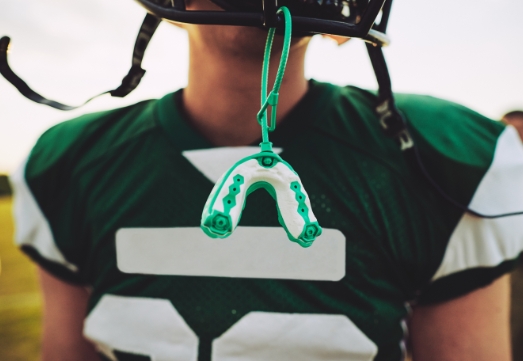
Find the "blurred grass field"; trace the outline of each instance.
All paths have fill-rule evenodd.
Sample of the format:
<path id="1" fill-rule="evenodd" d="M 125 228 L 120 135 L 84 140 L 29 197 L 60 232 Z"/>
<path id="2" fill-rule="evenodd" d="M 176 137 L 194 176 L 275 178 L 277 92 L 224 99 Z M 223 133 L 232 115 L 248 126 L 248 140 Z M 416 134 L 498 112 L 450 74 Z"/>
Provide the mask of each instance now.
<path id="1" fill-rule="evenodd" d="M 13 226 L 11 212 L 11 197 L 0 197 L 0 320 L 0 361 L 35 361 L 39 360 L 41 325 L 41 306 L 42 302 L 39 291 L 35 265 L 25 256 L 21 253 L 13 243 Z"/>

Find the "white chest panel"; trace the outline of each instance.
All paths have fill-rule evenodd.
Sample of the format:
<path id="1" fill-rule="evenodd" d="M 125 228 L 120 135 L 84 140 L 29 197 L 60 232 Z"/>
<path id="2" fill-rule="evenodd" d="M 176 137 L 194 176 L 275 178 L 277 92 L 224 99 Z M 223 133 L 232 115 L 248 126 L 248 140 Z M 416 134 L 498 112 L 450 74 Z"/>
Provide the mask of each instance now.
<path id="1" fill-rule="evenodd" d="M 288 361 L 292 360 L 307 361 L 372 361 L 377 353 L 377 346 L 344 315 L 292 314 L 261 312 L 251 312 L 246 315 L 220 336 L 213 341 L 211 361 Z M 117 360 L 114 354 L 116 350 L 150 357 L 152 361 L 196 361 L 198 352 L 198 338 L 168 300 L 105 295 L 87 317 L 84 327 L 84 335 L 96 344 L 99 350 L 112 360 Z"/>
<path id="2" fill-rule="evenodd" d="M 113 351 L 115 350 L 142 355 L 147 355 L 154 361 L 197 361 L 198 338 L 168 300 L 160 299 L 114 296 L 116 295 L 105 295 L 91 312 L 85 321 L 84 328 L 84 335 L 98 346 L 99 350 L 112 360 L 116 360 Z"/>
<path id="3" fill-rule="evenodd" d="M 212 355 L 212 361 L 287 361 L 291 360 L 310 361 L 328 360 L 333 361 L 371 361 L 377 353 L 377 346 L 365 336 L 345 315 L 291 314 L 260 312 L 251 312 L 241 319 L 227 331 L 213 342 Z"/>
<path id="4" fill-rule="evenodd" d="M 227 239 L 212 239 L 205 235 L 199 227 L 188 227 L 186 228 L 128 228 L 119 230 L 116 235 L 117 259 L 118 268 L 124 273 L 224 277 L 310 280 L 338 281 L 345 276 L 345 237 L 339 230 L 325 229 L 312 247 L 304 249 L 293 242 L 289 242 L 284 230 L 280 227 L 240 227 Z"/>

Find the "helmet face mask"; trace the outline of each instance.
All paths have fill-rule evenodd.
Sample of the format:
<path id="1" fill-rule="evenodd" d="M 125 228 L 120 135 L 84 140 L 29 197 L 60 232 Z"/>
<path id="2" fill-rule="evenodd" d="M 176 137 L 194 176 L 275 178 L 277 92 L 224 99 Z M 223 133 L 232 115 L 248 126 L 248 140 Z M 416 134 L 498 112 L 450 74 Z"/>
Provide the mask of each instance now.
<path id="1" fill-rule="evenodd" d="M 283 28 L 283 19 L 281 15 L 277 15 L 276 11 L 279 6 L 285 6 L 289 8 L 292 14 L 293 28 L 293 35 L 329 34 L 362 39 L 378 46 L 385 46 L 389 44 L 389 40 L 385 34 L 387 20 L 392 0 L 230 0 L 210 0 L 226 11 L 186 11 L 185 0 L 135 0 L 150 13 L 163 20 L 176 22 L 198 24 L 250 26 L 267 28 L 272 27 Z M 382 21 L 377 26 L 374 22 L 382 10 Z"/>
<path id="2" fill-rule="evenodd" d="M 361 12 L 369 2 L 366 0 L 290 0 L 280 0 L 277 6 L 285 6 L 290 9 L 291 13 L 295 15 L 322 19 L 343 21 L 354 24 L 358 22 L 361 17 Z M 245 12 L 259 12 L 263 11 L 263 3 L 258 0 L 210 0 L 225 10 Z"/>

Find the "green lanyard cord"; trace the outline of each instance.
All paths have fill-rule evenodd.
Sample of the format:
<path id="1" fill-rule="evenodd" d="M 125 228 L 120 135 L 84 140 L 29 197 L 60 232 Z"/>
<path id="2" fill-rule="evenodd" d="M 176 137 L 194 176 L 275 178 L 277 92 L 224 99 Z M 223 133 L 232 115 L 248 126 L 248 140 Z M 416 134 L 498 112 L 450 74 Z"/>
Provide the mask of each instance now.
<path id="1" fill-rule="evenodd" d="M 263 151 L 272 151 L 272 143 L 269 142 L 268 132 L 273 131 L 276 127 L 276 118 L 279 92 L 287 63 L 291 41 L 292 27 L 292 20 L 290 12 L 288 8 L 283 6 L 278 9 L 277 13 L 283 13 L 285 22 L 283 48 L 279 66 L 277 72 L 273 90 L 267 95 L 267 90 L 269 71 L 270 56 L 275 32 L 276 28 L 270 28 L 267 39 L 262 70 L 261 97 L 261 108 L 257 115 L 257 119 L 262 129 L 262 142 L 260 145 Z M 270 124 L 268 124 L 267 115 L 267 109 L 270 105 L 272 107 Z"/>

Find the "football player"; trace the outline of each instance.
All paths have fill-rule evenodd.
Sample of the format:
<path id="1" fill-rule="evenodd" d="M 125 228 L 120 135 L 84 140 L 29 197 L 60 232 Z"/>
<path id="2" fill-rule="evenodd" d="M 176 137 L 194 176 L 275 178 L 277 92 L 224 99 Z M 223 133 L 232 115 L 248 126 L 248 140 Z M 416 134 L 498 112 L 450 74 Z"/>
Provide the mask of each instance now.
<path id="1" fill-rule="evenodd" d="M 426 96 L 395 94 L 395 108 L 372 92 L 351 86 L 340 87 L 304 78 L 304 58 L 310 38 L 302 22 L 292 41 L 287 70 L 281 87 L 276 130 L 270 135 L 276 151 L 300 174 L 316 215 L 325 232 L 306 250 L 289 241 L 279 224 L 274 199 L 261 189 L 250 195 L 238 229 L 229 239 L 211 240 L 199 228 L 201 210 L 212 187 L 225 170 L 241 158 L 257 151 L 261 131 L 255 117 L 260 107 L 260 74 L 267 31 L 259 27 L 202 24 L 203 14 L 198 22 L 191 17 L 177 19 L 190 37 L 189 85 L 158 100 L 145 101 L 125 108 L 90 114 L 56 125 L 43 134 L 19 172 L 13 178 L 18 245 L 39 264 L 44 300 L 43 361 L 78 360 L 234 361 L 351 360 L 399 361 L 405 357 L 405 341 L 410 337 L 414 360 L 510 361 L 508 285 L 507 275 L 523 247 L 523 216 L 486 217 L 519 212 L 523 207 L 523 148 L 515 130 L 456 104 Z M 376 1 L 288 1 L 284 4 L 306 19 L 316 12 L 334 24 L 352 16 L 357 24 L 366 7 L 376 6 Z M 171 4 L 185 11 L 222 11 L 233 19 L 236 13 L 229 11 L 261 12 L 261 1 L 191 0 Z M 283 37 L 277 35 L 269 72 L 274 79 Z M 168 18 L 169 6 L 142 1 L 152 13 Z M 403 115 L 410 130 L 401 125 L 390 133 L 389 115 Z M 264 9 L 270 27 L 270 9 Z"/>

